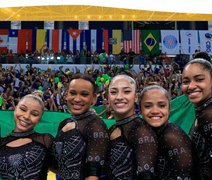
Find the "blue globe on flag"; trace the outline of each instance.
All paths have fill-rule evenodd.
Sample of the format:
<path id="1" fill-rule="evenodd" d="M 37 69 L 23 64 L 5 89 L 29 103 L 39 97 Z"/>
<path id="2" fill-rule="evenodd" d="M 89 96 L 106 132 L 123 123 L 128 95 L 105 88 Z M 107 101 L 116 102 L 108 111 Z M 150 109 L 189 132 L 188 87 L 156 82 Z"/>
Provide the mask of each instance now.
<path id="1" fill-rule="evenodd" d="M 146 39 L 146 43 L 148 46 L 152 46 L 156 43 L 155 42 L 154 38 L 150 37 Z"/>

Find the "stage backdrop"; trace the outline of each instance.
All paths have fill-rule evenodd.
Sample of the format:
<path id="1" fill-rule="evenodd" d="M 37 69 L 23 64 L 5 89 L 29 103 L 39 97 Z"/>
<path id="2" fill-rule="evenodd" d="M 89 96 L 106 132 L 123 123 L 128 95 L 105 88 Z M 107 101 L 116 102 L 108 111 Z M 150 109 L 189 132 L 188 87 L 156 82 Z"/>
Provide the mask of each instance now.
<path id="1" fill-rule="evenodd" d="M 195 113 L 193 105 L 187 98 L 183 95 L 171 101 L 171 108 L 170 121 L 177 124 L 187 133 L 188 133 L 195 119 Z M 71 115 L 67 113 L 54 112 L 46 111 L 43 116 L 42 119 L 36 127 L 35 129 L 37 132 L 44 133 L 49 133 L 55 136 L 57 132 L 58 126 L 61 121 L 66 118 L 71 117 Z M 14 126 L 13 111 L 2 111 L 4 110 L 0 111 L 0 127 L 1 137 L 4 137 L 14 129 Z M 109 129 L 115 122 L 115 120 L 107 119 L 103 119 Z M 95 107 L 93 108 L 97 110 L 97 114 L 99 110 L 99 108 Z"/>

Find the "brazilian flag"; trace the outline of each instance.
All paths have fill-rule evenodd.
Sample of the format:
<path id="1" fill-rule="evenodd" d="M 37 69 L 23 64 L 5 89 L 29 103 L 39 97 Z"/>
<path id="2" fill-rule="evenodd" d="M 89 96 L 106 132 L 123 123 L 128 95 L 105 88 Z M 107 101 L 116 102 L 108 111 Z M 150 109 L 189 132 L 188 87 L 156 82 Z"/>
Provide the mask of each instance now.
<path id="1" fill-rule="evenodd" d="M 196 115 L 195 112 L 194 105 L 190 102 L 186 96 L 182 95 L 170 101 L 171 107 L 170 117 L 170 122 L 174 123 L 181 127 L 188 134 L 195 120 Z M 35 128 L 35 132 L 36 131 L 40 133 L 49 133 L 53 135 L 54 136 L 56 136 L 58 128 L 60 122 L 66 118 L 70 118 L 72 114 L 59 112 L 45 111 L 43 115 L 41 120 Z M 0 110 L 0 137 L 4 137 L 10 133 L 14 128 L 15 124 L 13 117 L 15 113 L 11 110 Z M 103 120 L 109 129 L 115 122 L 115 119 L 103 119 Z M 104 107 L 97 107 L 93 106 L 93 107 L 97 113 L 100 113 L 104 111 Z"/>
<path id="2" fill-rule="evenodd" d="M 144 53 L 145 54 L 159 54 L 159 45 L 160 31 L 158 30 L 142 30 L 141 33 L 142 49 L 142 50 Z"/>
<path id="3" fill-rule="evenodd" d="M 49 111 L 45 111 L 40 122 L 36 125 L 35 130 L 36 132 L 43 133 L 48 133 L 54 136 L 56 136 L 60 122 L 65 119 L 71 117 L 71 114 L 69 113 L 57 112 Z M 0 110 L 0 137 L 4 137 L 8 135 L 14 128 L 15 127 L 14 116 L 14 111 L 12 110 Z M 115 120 L 113 119 L 103 119 L 103 120 L 109 129 L 115 122 Z M 98 113 L 102 112 L 104 109 L 101 107 L 93 107 L 96 111 Z"/>
<path id="4" fill-rule="evenodd" d="M 170 122 L 177 124 L 179 126 L 188 134 L 192 126 L 193 125 L 196 118 L 195 108 L 194 107 L 193 103 L 191 103 L 185 95 L 181 95 L 170 101 L 171 107 L 170 117 L 169 117 Z"/>

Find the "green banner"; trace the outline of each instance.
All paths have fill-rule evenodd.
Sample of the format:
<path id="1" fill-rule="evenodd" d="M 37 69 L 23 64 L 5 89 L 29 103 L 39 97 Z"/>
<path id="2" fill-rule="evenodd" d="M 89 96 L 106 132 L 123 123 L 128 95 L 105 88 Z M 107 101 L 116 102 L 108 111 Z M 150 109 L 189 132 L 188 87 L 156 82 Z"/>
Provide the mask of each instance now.
<path id="1" fill-rule="evenodd" d="M 177 124 L 178 125 L 187 133 L 189 133 L 190 129 L 194 122 L 196 118 L 196 116 L 194 106 L 187 98 L 187 97 L 183 95 L 181 96 L 180 96 L 171 101 L 171 106 L 170 121 Z"/>
<path id="2" fill-rule="evenodd" d="M 53 135 L 54 136 L 56 135 L 58 128 L 60 122 L 66 118 L 70 117 L 72 116 L 68 113 L 56 112 L 49 111 L 45 111 L 43 115 L 41 120 L 35 128 L 36 131 L 42 133 L 49 133 Z M 13 111 L 0 111 L 0 127 L 1 137 L 4 137 L 13 130 L 15 126 L 14 119 L 13 117 L 14 113 Z M 103 120 L 106 124 L 108 128 L 112 126 L 115 122 L 115 120 L 103 119 Z"/>
<path id="3" fill-rule="evenodd" d="M 193 105 L 185 96 L 181 96 L 171 101 L 171 108 L 170 121 L 177 124 L 178 125 L 187 133 L 188 133 L 195 119 L 195 113 Z M 72 116 L 68 113 L 64 113 L 58 112 L 45 111 L 43 116 L 41 120 L 37 126 L 35 128 L 36 131 L 42 133 L 49 133 L 53 135 L 54 136 L 56 135 L 59 124 L 62 120 Z M 2 111 L 4 110 L 0 111 L 0 131 L 1 137 L 4 137 L 13 130 L 15 125 L 13 117 L 13 111 Z M 115 122 L 115 120 L 111 119 L 103 119 L 109 129 Z M 96 108 L 97 113 L 101 112 L 105 109 L 101 107 L 94 107 L 95 110 Z"/>
<path id="4" fill-rule="evenodd" d="M 145 54 L 159 54 L 160 50 L 159 49 L 160 35 L 160 31 L 158 30 L 141 30 L 141 36 L 142 46 L 142 50 L 144 53 Z"/>

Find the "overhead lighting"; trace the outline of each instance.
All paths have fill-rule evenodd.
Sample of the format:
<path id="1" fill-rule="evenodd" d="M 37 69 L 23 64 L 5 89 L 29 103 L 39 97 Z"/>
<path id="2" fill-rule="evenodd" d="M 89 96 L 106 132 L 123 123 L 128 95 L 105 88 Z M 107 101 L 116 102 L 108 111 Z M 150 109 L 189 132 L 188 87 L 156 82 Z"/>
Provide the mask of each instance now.
<path id="1" fill-rule="evenodd" d="M 15 0 L 8 0 L 3 3 L 1 3 L 1 8 L 12 7 L 22 7 L 43 6 L 56 6 L 60 5 L 60 6 L 64 5 L 75 6 L 73 5 L 94 6 L 102 7 L 117 8 L 132 9 L 137 10 L 158 11 L 163 12 L 167 12 L 188 13 L 209 14 L 211 14 L 212 1 L 210 0 L 204 0 L 200 1 L 194 0 L 185 0 L 181 1 L 177 0 L 138 0 L 122 1 L 122 4 L 118 1 L 110 0 L 105 1 L 93 0 L 60 0 L 61 1 L 55 0 L 38 0 L 34 1 L 24 0 L 19 1 Z M 199 8 L 202 7 L 204 8 Z"/>

